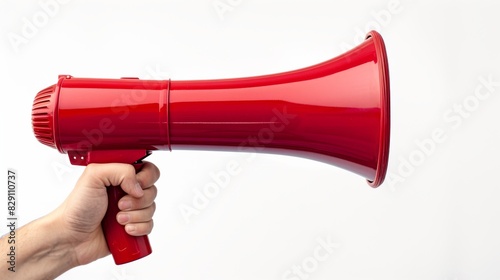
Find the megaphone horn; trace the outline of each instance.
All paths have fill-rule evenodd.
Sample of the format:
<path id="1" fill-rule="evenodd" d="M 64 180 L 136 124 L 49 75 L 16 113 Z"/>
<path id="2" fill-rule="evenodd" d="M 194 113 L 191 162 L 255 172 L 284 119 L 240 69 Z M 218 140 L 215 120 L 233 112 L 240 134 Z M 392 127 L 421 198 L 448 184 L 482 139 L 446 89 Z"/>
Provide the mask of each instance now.
<path id="1" fill-rule="evenodd" d="M 376 187 L 383 182 L 386 172 L 388 159 L 390 135 L 390 90 L 387 57 L 383 40 L 377 32 L 373 31 L 367 34 L 365 41 L 354 49 L 342 55 L 322 63 L 295 71 L 263 76 L 234 79 L 196 81 L 170 81 L 170 116 L 169 120 L 170 142 L 172 149 L 180 148 L 197 149 L 212 149 L 233 147 L 237 150 L 249 151 L 258 150 L 264 152 L 285 154 L 309 158 L 329 163 L 351 171 L 365 177 L 371 186 Z M 249 138 L 258 138 L 250 144 Z M 252 144 L 260 149 L 251 149 Z"/>

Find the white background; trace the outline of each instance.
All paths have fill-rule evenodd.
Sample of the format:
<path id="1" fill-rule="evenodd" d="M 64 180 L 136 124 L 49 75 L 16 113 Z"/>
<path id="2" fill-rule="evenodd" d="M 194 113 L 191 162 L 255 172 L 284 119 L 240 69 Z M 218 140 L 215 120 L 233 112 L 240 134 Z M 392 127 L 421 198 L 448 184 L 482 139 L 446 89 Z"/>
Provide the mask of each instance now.
<path id="1" fill-rule="evenodd" d="M 250 154 L 191 151 L 157 152 L 148 159 L 161 168 L 154 230 L 150 237 L 154 253 L 143 260 L 117 267 L 109 257 L 67 272 L 60 279 L 416 279 L 460 280 L 500 278 L 500 186 L 498 182 L 500 149 L 500 87 L 498 1 L 420 1 L 412 0 L 346 1 L 193 0 L 185 1 L 71 1 L 54 5 L 47 12 L 40 3 L 50 2 L 2 0 L 0 4 L 0 105 L 0 171 L 14 168 L 19 172 L 18 213 L 22 225 L 51 211 L 66 198 L 83 169 L 71 166 L 66 156 L 41 144 L 34 138 L 31 127 L 31 102 L 38 91 L 56 82 L 58 74 L 70 74 L 77 77 L 116 78 L 127 76 L 146 78 L 197 79 L 238 77 L 274 73 L 303 67 L 324 61 L 344 52 L 346 46 L 355 46 L 369 29 L 379 29 L 386 43 L 390 66 L 392 110 L 392 133 L 388 179 L 379 189 L 372 189 L 360 177 L 335 167 L 305 159 L 261 154 L 249 161 Z M 220 172 L 232 161 L 240 162 L 241 172 L 187 224 L 180 210 L 181 205 L 193 206 L 194 191 L 213 181 L 209 174 Z M 336 244 L 323 260 L 313 259 L 322 239 Z M 0 208 L 6 208 L 6 187 L 0 193 Z M 217 12 L 213 4 L 225 4 L 232 9 Z M 302 267 L 303 276 L 291 274 L 293 266 Z M 488 90 L 480 80 L 497 81 Z M 27 24 L 34 24 L 36 30 L 23 34 Z M 439 143 L 429 139 L 436 133 L 442 133 Z M 8 230 L 2 226 L 0 234 Z"/>

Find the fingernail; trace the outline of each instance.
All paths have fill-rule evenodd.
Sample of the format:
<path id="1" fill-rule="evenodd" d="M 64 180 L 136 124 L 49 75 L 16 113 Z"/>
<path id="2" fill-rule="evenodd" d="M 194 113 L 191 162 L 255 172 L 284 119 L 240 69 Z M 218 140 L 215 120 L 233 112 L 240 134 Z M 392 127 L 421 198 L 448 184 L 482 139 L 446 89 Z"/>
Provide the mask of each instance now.
<path id="1" fill-rule="evenodd" d="M 136 226 L 132 225 L 126 225 L 126 231 L 129 233 L 134 233 L 136 230 Z"/>
<path id="2" fill-rule="evenodd" d="M 130 218 L 128 214 L 119 214 L 117 218 L 117 221 L 122 224 L 125 223 L 127 223 L 128 222 Z"/>
<path id="3" fill-rule="evenodd" d="M 144 192 L 140 184 L 138 183 L 136 183 L 136 194 L 140 196 L 141 196 L 145 193 Z"/>
<path id="4" fill-rule="evenodd" d="M 132 205 L 131 201 L 128 200 L 124 200 L 119 202 L 119 209 L 122 210 L 130 210 L 132 206 Z"/>

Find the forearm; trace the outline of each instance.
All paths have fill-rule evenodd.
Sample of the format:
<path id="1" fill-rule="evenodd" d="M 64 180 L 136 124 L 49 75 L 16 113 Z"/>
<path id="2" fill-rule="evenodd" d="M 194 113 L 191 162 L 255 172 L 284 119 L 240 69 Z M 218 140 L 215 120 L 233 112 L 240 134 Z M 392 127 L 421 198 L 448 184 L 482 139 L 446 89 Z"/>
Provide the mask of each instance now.
<path id="1" fill-rule="evenodd" d="M 51 215 L 47 215 L 24 226 L 15 231 L 15 239 L 9 239 L 9 233 L 0 239 L 0 279 L 53 279 L 61 274 L 77 265 L 76 258 L 70 244 L 63 242 L 59 234 L 57 221 Z M 11 246 L 15 246 L 15 264 L 10 262 Z"/>

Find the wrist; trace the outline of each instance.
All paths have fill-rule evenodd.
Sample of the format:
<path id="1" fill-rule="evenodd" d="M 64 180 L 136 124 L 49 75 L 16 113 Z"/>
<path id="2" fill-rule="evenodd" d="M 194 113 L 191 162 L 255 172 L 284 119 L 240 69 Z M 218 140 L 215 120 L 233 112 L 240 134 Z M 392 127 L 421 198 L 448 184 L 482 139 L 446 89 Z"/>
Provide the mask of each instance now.
<path id="1" fill-rule="evenodd" d="M 63 219 L 61 215 L 58 215 L 58 212 L 54 212 L 45 216 L 38 220 L 40 229 L 46 242 L 47 251 L 43 254 L 43 256 L 50 259 L 67 260 L 59 265 L 66 269 L 64 271 L 68 270 L 79 265 L 74 249 L 74 245 L 63 227 Z"/>
<path id="2" fill-rule="evenodd" d="M 22 245 L 27 249 L 26 251 L 31 253 L 24 262 L 43 264 L 44 268 L 41 270 L 47 272 L 47 276 L 54 278 L 72 268 L 78 266 L 78 263 L 72 245 L 61 230 L 61 226 L 60 219 L 54 214 L 52 213 L 37 220 L 33 221 L 33 225 L 27 225 L 32 227 L 36 230 L 33 234 L 36 236 L 30 236 L 25 242 L 29 240 L 33 240 L 30 245 L 31 246 Z M 32 244 L 38 244 L 35 246 L 31 245 Z M 22 267 L 23 263 L 19 263 Z"/>
<path id="3" fill-rule="evenodd" d="M 81 221 L 78 217 L 74 217 L 65 202 L 61 206 L 45 217 L 46 221 L 46 226 L 53 229 L 54 233 L 53 237 L 58 247 L 56 252 L 60 254 L 66 254 L 68 259 L 68 264 L 70 268 L 90 263 L 109 254 L 104 236 L 100 224 L 89 227 L 89 224 L 82 226 Z"/>

